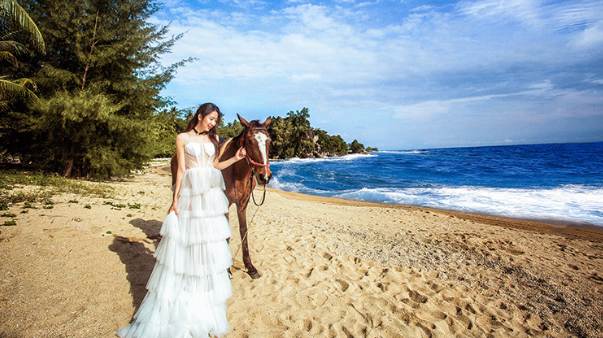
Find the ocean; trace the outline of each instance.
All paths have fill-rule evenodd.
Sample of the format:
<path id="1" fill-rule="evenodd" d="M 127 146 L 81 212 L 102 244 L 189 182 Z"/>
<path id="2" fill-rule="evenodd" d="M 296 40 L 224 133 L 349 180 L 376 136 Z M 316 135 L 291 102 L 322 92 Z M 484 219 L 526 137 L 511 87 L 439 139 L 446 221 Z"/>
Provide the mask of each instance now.
<path id="1" fill-rule="evenodd" d="M 425 207 L 522 219 L 583 223 L 603 227 L 603 142 L 595 143 L 579 143 L 497 146 L 372 152 L 367 155 L 354 154 L 341 157 L 279 160 L 271 162 L 273 177 L 268 186 L 279 190 L 351 200 Z"/>

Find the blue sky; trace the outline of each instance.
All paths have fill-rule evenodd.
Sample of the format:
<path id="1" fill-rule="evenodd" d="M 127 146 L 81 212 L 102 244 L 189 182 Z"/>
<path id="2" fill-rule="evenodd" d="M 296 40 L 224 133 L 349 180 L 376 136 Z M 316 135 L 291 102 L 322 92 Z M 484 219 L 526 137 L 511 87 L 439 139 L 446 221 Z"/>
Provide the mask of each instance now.
<path id="1" fill-rule="evenodd" d="M 204 102 L 213 102 L 221 108 L 227 122 L 234 121 L 237 113 L 249 120 L 263 120 L 269 116 L 285 116 L 288 112 L 309 108 L 311 125 L 333 135 L 340 134 L 348 143 L 356 139 L 365 145 L 385 150 L 537 143 L 603 141 L 603 1 L 539 1 L 535 0 L 435 1 L 375 0 L 291 1 L 231 0 L 214 1 L 164 0 L 164 8 L 151 19 L 156 24 L 171 24 L 170 34 L 185 34 L 163 61 L 166 65 L 192 56 L 198 60 L 180 69 L 163 94 L 176 100 L 179 108 L 195 107 Z"/>

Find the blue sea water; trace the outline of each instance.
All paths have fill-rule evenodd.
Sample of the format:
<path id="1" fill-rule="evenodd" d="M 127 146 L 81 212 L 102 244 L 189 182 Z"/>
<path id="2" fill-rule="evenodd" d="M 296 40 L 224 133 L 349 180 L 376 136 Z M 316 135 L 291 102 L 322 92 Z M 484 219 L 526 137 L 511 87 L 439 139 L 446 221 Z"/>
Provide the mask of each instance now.
<path id="1" fill-rule="evenodd" d="M 382 151 L 369 154 L 317 159 L 292 159 L 275 161 L 270 164 L 274 175 L 268 186 L 280 190 L 352 200 L 427 207 L 524 219 L 568 221 L 603 226 L 603 142 L 597 143 L 524 145 L 433 149 L 402 151 Z"/>

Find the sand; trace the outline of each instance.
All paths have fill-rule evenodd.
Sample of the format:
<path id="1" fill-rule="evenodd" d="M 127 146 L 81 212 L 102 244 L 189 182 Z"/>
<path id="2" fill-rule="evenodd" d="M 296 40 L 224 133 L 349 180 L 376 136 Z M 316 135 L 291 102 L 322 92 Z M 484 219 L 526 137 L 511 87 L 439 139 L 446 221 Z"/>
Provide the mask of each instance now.
<path id="1" fill-rule="evenodd" d="M 598 337 L 603 333 L 603 232 L 597 230 L 426 209 L 353 202 L 288 193 L 269 189 L 263 207 L 250 206 L 248 210 L 250 247 L 252 258 L 262 277 L 252 281 L 243 268 L 235 209 L 231 206 L 231 250 L 235 258 L 232 283 L 234 295 L 229 299 L 227 314 L 232 331 L 226 337 Z M 159 230 L 171 201 L 170 178 L 164 167 L 122 181 L 107 183 L 117 191 L 113 198 L 105 199 L 66 194 L 54 196 L 54 208 L 23 209 L 23 204 L 10 206 L 10 212 L 16 214 L 16 226 L 0 226 L 0 337 L 114 337 L 117 330 L 127 325 L 146 292 L 145 285 L 154 264 L 153 253 L 160 239 Z"/>

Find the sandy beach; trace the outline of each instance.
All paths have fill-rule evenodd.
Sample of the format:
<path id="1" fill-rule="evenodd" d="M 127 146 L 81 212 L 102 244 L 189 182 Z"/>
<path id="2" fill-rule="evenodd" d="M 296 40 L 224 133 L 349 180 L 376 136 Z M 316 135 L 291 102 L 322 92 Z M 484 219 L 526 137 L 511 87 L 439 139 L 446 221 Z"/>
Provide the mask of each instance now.
<path id="1" fill-rule="evenodd" d="M 227 314 L 231 330 L 228 337 L 603 337 L 603 231 L 591 228 L 533 222 L 420 208 L 354 202 L 289 193 L 269 189 L 263 207 L 249 205 L 248 212 L 251 258 L 262 277 L 253 281 L 246 273 L 242 262 L 235 207 L 230 208 L 233 233 L 230 244 L 235 260 L 232 283 L 234 295 L 229 299 Z M 53 197 L 53 209 L 44 209 L 40 203 L 24 212 L 23 203 L 9 206 L 17 225 L 0 227 L 0 338 L 37 337 L 114 337 L 117 330 L 127 325 L 146 293 L 145 285 L 154 265 L 153 253 L 160 240 L 159 231 L 171 200 L 170 177 L 165 167 L 158 167 L 125 180 L 105 183 L 114 188 L 115 194 L 110 199 L 67 194 Z"/>

